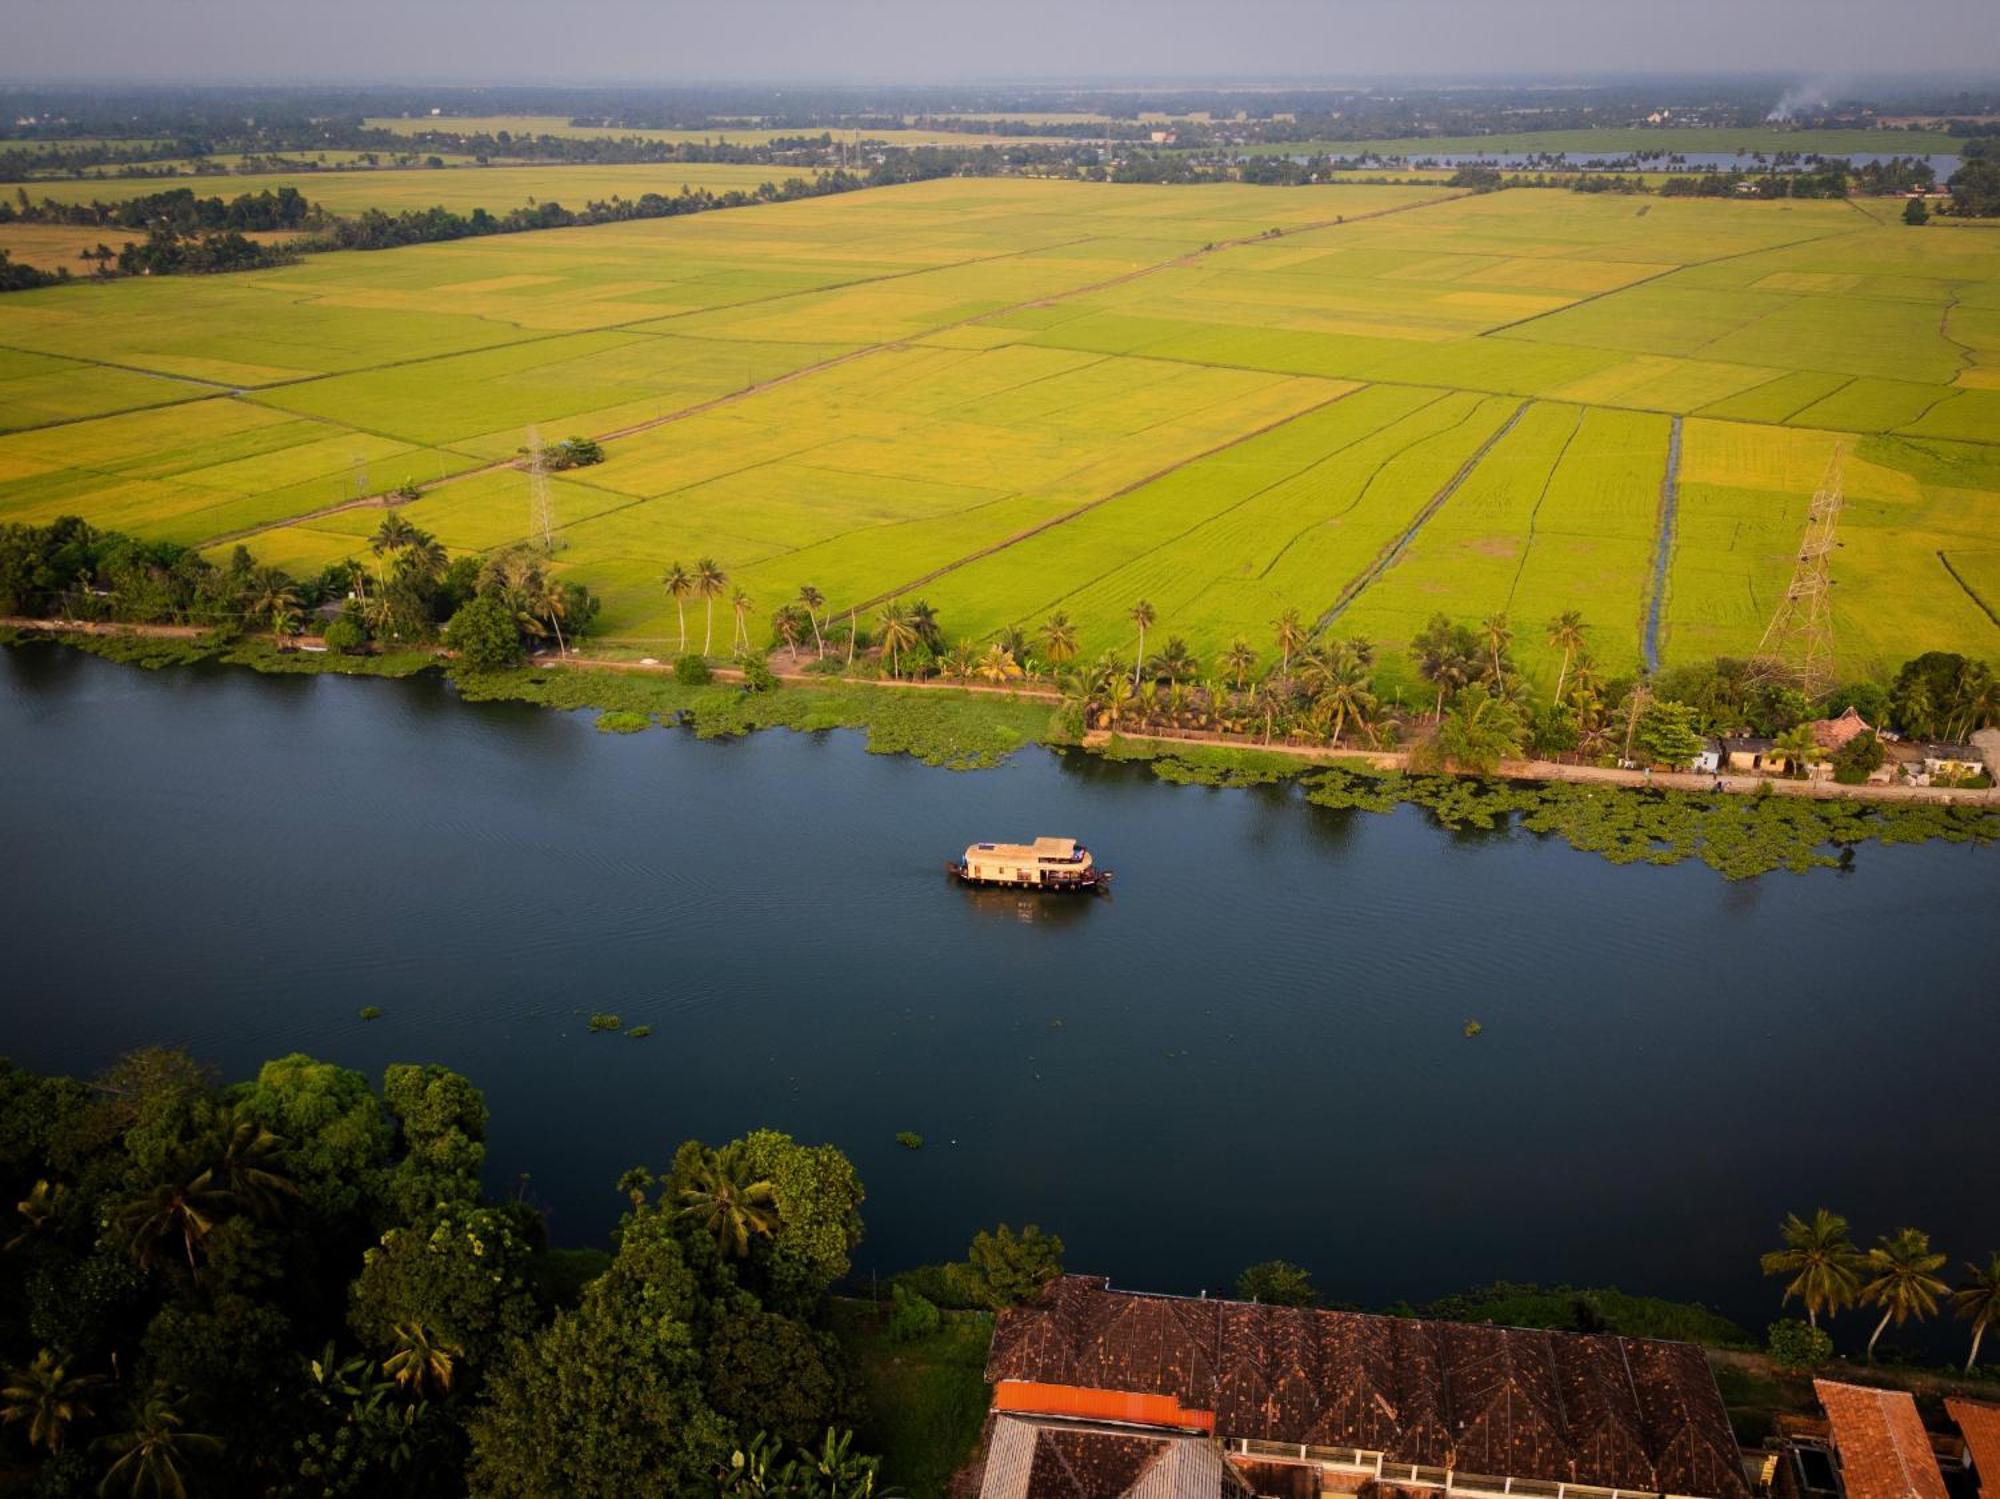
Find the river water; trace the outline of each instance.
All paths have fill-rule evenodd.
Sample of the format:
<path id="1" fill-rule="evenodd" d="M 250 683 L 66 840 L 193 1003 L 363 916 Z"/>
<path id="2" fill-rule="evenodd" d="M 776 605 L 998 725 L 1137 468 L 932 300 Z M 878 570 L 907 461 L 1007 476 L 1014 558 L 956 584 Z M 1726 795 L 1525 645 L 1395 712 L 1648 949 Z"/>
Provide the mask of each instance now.
<path id="1" fill-rule="evenodd" d="M 1069 1265 L 1162 1291 L 1220 1287 L 1246 1262 L 1278 1255 L 1308 1264 L 1330 1294 L 1365 1303 L 1430 1296 L 1497 1277 L 1597 1283 L 1707 1300 L 1761 1327 L 1776 1299 L 1753 1264 L 1785 1210 L 1835 1206 L 1864 1234 L 1914 1222 L 1961 1260 L 2000 1246 L 1995 945 L 2000 849 L 1863 847 L 1852 870 L 1729 884 L 1702 866 L 1622 868 L 1522 833 L 1452 835 L 1412 808 L 1386 816 L 1312 808 L 1292 792 L 1171 787 L 1134 768 L 1034 750 L 975 775 L 869 754 L 850 732 L 703 742 L 678 729 L 603 736 L 589 715 L 460 702 L 442 680 L 273 679 L 215 667 L 146 672 L 47 646 L 0 651 L 0 837 L 10 889 L 0 913 L 0 1051 L 41 1069 L 87 1070 L 140 1043 L 182 1043 L 232 1077 L 296 1049 L 378 1074 L 392 1060 L 438 1060 L 476 1079 L 492 1107 L 491 1185 L 528 1177 L 561 1242 L 596 1243 L 615 1218 L 620 1170 L 767 1123 L 847 1150 L 868 1183 L 866 1269 L 953 1255 L 979 1225 L 1035 1219 L 1066 1237 Z M 1064 902 L 956 889 L 940 869 L 968 840 L 1079 834 L 1119 873 L 1115 899 Z M 586 1032 L 594 1010 L 654 1028 L 648 1039 Z"/>

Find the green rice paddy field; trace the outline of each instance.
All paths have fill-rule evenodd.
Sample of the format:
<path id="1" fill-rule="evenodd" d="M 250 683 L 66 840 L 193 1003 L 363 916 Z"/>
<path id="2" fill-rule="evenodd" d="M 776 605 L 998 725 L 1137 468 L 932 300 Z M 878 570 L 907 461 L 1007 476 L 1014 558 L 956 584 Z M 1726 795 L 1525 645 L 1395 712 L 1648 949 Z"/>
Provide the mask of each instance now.
<path id="1" fill-rule="evenodd" d="M 1785 583 L 1810 494 L 1838 448 L 1847 498 L 1832 576 L 1843 669 L 1880 672 L 1929 647 L 2000 654 L 2000 234 L 1882 224 L 1844 203 L 1628 199 L 1525 190 L 1466 197 L 1440 187 L 1141 187 L 993 178 L 953 180 L 690 217 L 311 259 L 269 273 L 82 285 L 0 297 L 0 520 L 80 513 L 103 525 L 224 549 L 240 537 L 262 558 L 302 571 L 360 551 L 381 511 L 351 503 L 412 478 L 426 489 L 407 514 L 455 550 L 504 547 L 529 529 L 526 476 L 506 466 L 526 428 L 604 436 L 609 461 L 553 480 L 563 568 L 604 595 L 603 633 L 640 649 L 672 649 L 675 611 L 657 581 L 669 562 L 714 555 L 767 613 L 810 582 L 837 612 L 921 594 L 967 639 L 1068 610 L 1088 651 L 1129 644 L 1125 612 L 1141 596 L 1205 658 L 1241 632 L 1263 648 L 1285 608 L 1396 650 L 1434 609 L 1468 620 L 1508 609 L 1529 671 L 1551 671 L 1539 622 L 1580 607 L 1608 664 L 1639 661 L 1656 556 L 1669 549 L 1661 647 L 1666 661 L 1752 649 Z M 1662 493 L 1677 445 L 1678 512 L 1664 537 Z"/>

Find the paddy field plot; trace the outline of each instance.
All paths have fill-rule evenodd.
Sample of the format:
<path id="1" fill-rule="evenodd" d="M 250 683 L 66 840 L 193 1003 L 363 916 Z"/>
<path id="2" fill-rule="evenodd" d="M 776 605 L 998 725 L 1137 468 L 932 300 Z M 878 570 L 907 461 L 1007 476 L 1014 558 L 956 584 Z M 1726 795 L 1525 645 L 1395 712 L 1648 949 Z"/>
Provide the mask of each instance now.
<path id="1" fill-rule="evenodd" d="M 1265 649 L 1282 610 L 1378 641 L 1389 663 L 1432 611 L 1469 621 L 1505 609 L 1531 676 L 1553 673 L 1544 620 L 1580 608 L 1608 667 L 1636 666 L 1656 558 L 1667 549 L 1662 646 L 1669 661 L 1754 647 L 1787 576 L 1808 499 L 1837 443 L 1848 453 L 1850 499 L 1834 574 L 1843 658 L 1874 671 L 1926 647 L 2000 655 L 1991 604 L 2000 544 L 2000 237 L 1876 223 L 1847 204 L 1637 199 L 1530 190 L 1471 196 L 1441 186 L 1137 187 L 999 178 L 951 180 L 662 220 L 310 258 L 266 273 L 66 287 L 0 298 L 0 521 L 76 513 L 146 535 L 253 552 L 301 570 L 359 552 L 380 517 L 377 498 L 407 477 L 425 489 L 408 514 L 455 551 L 501 548 L 528 533 L 526 478 L 508 465 L 528 429 L 603 438 L 608 461 L 554 482 L 562 568 L 603 595 L 605 635 L 653 651 L 678 643 L 674 609 L 657 584 L 667 564 L 711 554 L 756 601 L 752 629 L 809 583 L 839 612 L 920 595 L 969 640 L 1067 611 L 1087 652 L 1129 645 L 1126 612 L 1141 597 L 1208 662 L 1239 633 Z M 1661 534 L 1669 430 L 1684 422 L 1677 523 Z M 415 174 L 421 181 L 498 176 L 497 169 Z"/>

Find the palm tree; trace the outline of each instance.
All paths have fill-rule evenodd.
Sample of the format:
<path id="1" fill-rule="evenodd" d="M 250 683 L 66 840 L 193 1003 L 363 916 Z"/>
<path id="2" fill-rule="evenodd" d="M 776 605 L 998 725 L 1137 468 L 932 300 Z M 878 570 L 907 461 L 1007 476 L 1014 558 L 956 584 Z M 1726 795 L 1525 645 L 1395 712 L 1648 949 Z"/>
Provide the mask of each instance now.
<path id="1" fill-rule="evenodd" d="M 268 617 L 275 633 L 282 634 L 290 622 L 296 618 L 299 607 L 299 596 L 290 578 L 279 569 L 267 566 L 258 570 L 251 578 L 245 604 L 246 615 Z"/>
<path id="2" fill-rule="evenodd" d="M 996 641 L 988 649 L 975 668 L 981 679 L 995 684 L 1022 677 L 1024 673 L 1022 667 L 1007 648 Z"/>
<path id="3" fill-rule="evenodd" d="M 979 654 L 971 643 L 961 640 L 945 655 L 940 664 L 945 675 L 956 681 L 967 681 L 977 672 L 980 659 Z"/>
<path id="4" fill-rule="evenodd" d="M 908 620 L 921 641 L 935 651 L 941 647 L 942 641 L 936 610 L 925 599 L 912 600 L 908 607 Z M 1026 652 L 1016 650 L 1017 658 Z"/>
<path id="5" fill-rule="evenodd" d="M 370 551 L 378 557 L 410 545 L 420 533 L 397 509 L 391 508 L 386 513 L 369 543 Z"/>
<path id="6" fill-rule="evenodd" d="M 1547 641 L 1550 647 L 1563 651 L 1563 660 L 1552 701 L 1562 703 L 1564 687 L 1572 660 L 1586 645 L 1586 626 L 1580 612 L 1571 608 L 1550 621 L 1547 628 Z"/>
<path id="7" fill-rule="evenodd" d="M 1856 1302 L 1860 1287 L 1858 1272 L 1862 1258 L 1850 1240 L 1848 1219 L 1819 1207 L 1809 1221 L 1790 1213 L 1780 1228 L 1784 1248 L 1763 1254 L 1759 1262 L 1765 1276 L 1785 1275 L 1792 1277 L 1785 1287 L 1781 1306 L 1796 1296 L 1801 1301 L 1814 1328 L 1821 1312 L 1831 1315 Z"/>
<path id="8" fill-rule="evenodd" d="M 94 1413 L 88 1392 L 105 1382 L 100 1375 L 72 1376 L 52 1350 L 43 1347 L 28 1366 L 9 1370 L 0 1392 L 0 1425 L 26 1422 L 29 1446 L 42 1446 L 52 1453 L 60 1451 L 68 1428 L 74 1421 L 87 1419 Z"/>
<path id="9" fill-rule="evenodd" d="M 156 1385 L 134 1417 L 130 1431 L 100 1439 L 99 1446 L 116 1457 L 98 1492 L 105 1496 L 121 1491 L 139 1499 L 186 1499 L 187 1489 L 182 1467 L 191 1456 L 220 1452 L 224 1443 L 211 1435 L 181 1430 L 184 1421 L 164 1388 Z"/>
<path id="10" fill-rule="evenodd" d="M 1816 739 L 1809 725 L 1800 724 L 1778 737 L 1773 744 L 1772 753 L 1786 760 L 1789 773 L 1797 779 L 1809 776 L 1811 766 L 1825 759 L 1825 752 Z"/>
<path id="11" fill-rule="evenodd" d="M 825 602 L 824 597 L 817 588 L 809 584 L 804 584 L 799 591 L 799 599 L 805 610 L 816 641 L 817 657 L 823 660 L 825 655 L 825 644 L 816 612 Z"/>
<path id="12" fill-rule="evenodd" d="M 1257 663 L 1257 652 L 1243 636 L 1236 636 L 1223 655 L 1222 661 L 1232 685 L 1239 690 L 1245 686 Z"/>
<path id="13" fill-rule="evenodd" d="M 283 1139 L 229 1104 L 218 1108 L 211 1124 L 212 1175 L 226 1197 L 262 1216 L 272 1215 L 280 1197 L 299 1195 L 296 1185 L 280 1170 Z"/>
<path id="14" fill-rule="evenodd" d="M 1059 611 L 1050 616 L 1041 630 L 1044 656 L 1051 664 L 1059 666 L 1075 657 L 1078 650 L 1077 631 L 1065 613 Z"/>
<path id="15" fill-rule="evenodd" d="M 881 617 L 881 649 L 888 655 L 892 677 L 898 675 L 898 660 L 902 652 L 920 643 L 921 638 L 906 609 L 900 604 L 892 603 L 883 610 Z"/>
<path id="16" fill-rule="evenodd" d="M 463 1358 L 463 1348 L 456 1343 L 435 1338 L 420 1320 L 393 1324 L 396 1349 L 382 1364 L 382 1371 L 413 1396 L 423 1397 L 434 1387 L 439 1394 L 448 1393 L 451 1387 L 456 1360 Z"/>
<path id="17" fill-rule="evenodd" d="M 696 562 L 694 573 L 694 589 L 706 602 L 706 625 L 703 656 L 708 656 L 712 649 L 713 603 L 727 585 L 727 575 L 714 559 L 703 557 Z"/>
<path id="18" fill-rule="evenodd" d="M 1958 1316 L 1972 1322 L 1972 1345 L 1965 1369 L 1969 1374 L 1976 1363 L 1984 1331 L 2000 1319 L 2000 1251 L 1995 1251 L 1984 1268 L 1967 1261 L 1968 1280 L 1950 1294 L 1951 1305 Z"/>
<path id="19" fill-rule="evenodd" d="M 801 615 L 807 613 L 799 604 L 785 604 L 775 611 L 772 620 L 774 629 L 787 648 L 794 664 L 798 661 L 798 649 L 802 633 L 800 621 Z"/>
<path id="20" fill-rule="evenodd" d="M 1133 708 L 1137 693 L 1132 680 L 1124 675 L 1121 667 L 1120 671 L 1106 682 L 1103 691 L 1103 707 L 1101 719 L 1104 726 L 1115 729 L 1123 716 Z"/>
<path id="21" fill-rule="evenodd" d="M 1436 739 L 1437 750 L 1444 760 L 1457 769 L 1489 775 L 1502 759 L 1518 750 L 1523 726 L 1514 709 L 1482 689 L 1469 688 L 1458 693 L 1449 712 L 1440 722 Z"/>
<path id="22" fill-rule="evenodd" d="M 1284 678 L 1267 678 L 1258 685 L 1256 693 L 1256 706 L 1264 721 L 1264 744 L 1270 745 L 1276 725 L 1291 709 L 1291 692 Z"/>
<path id="23" fill-rule="evenodd" d="M 742 587 L 738 586 L 733 593 L 731 602 L 734 613 L 734 630 L 732 636 L 732 652 L 737 651 L 739 639 L 742 651 L 747 654 L 751 648 L 747 627 L 747 617 L 753 606 L 753 600 Z"/>
<path id="24" fill-rule="evenodd" d="M 1302 624 L 1299 612 L 1295 607 L 1285 611 L 1274 624 L 1276 642 L 1281 653 L 1281 667 L 1280 676 L 1289 679 L 1292 655 L 1304 646 L 1310 638 L 1310 634 Z"/>
<path id="25" fill-rule="evenodd" d="M 1489 616 L 1481 622 L 1480 631 L 1487 645 L 1490 680 L 1497 685 L 1503 678 L 1502 658 L 1513 639 L 1513 631 L 1507 615 L 1504 611 Z"/>
<path id="26" fill-rule="evenodd" d="M 1348 718 L 1365 725 L 1370 721 L 1380 702 L 1370 690 L 1370 680 L 1363 666 L 1349 656 L 1334 661 L 1315 698 L 1315 711 L 1332 716 L 1331 744 L 1337 746 Z"/>
<path id="27" fill-rule="evenodd" d="M 680 1216 L 697 1222 L 710 1234 L 725 1257 L 745 1258 L 753 1235 L 772 1235 L 781 1224 L 772 1182 L 756 1178 L 746 1150 L 739 1140 L 716 1152 L 706 1152 L 696 1169 L 692 1184 L 681 1190 Z"/>
<path id="28" fill-rule="evenodd" d="M 557 639 L 559 655 L 566 655 L 566 642 L 562 633 L 561 622 L 566 617 L 569 604 L 568 588 L 553 575 L 540 574 L 530 598 L 530 606 L 552 629 Z"/>
<path id="29" fill-rule="evenodd" d="M 178 1239 L 192 1270 L 198 1272 L 198 1255 L 221 1213 L 231 1205 L 228 1192 L 215 1182 L 213 1169 L 203 1169 L 188 1181 L 170 1180 L 128 1198 L 113 1210 L 112 1223 L 125 1240 L 140 1268 L 150 1268 L 162 1248 Z"/>
<path id="30" fill-rule="evenodd" d="M 1127 616 L 1137 627 L 1138 641 L 1133 680 L 1136 688 L 1145 658 L 1145 631 L 1156 621 L 1156 613 L 1151 603 L 1143 598 L 1135 602 Z"/>
<path id="31" fill-rule="evenodd" d="M 696 591 L 696 580 L 677 560 L 668 569 L 661 580 L 666 591 L 676 604 L 679 622 L 679 654 L 686 655 L 687 636 L 685 620 L 685 600 Z"/>
<path id="32" fill-rule="evenodd" d="M 1468 659 L 1467 648 L 1471 641 L 1470 633 L 1453 625 L 1445 615 L 1439 613 L 1434 615 L 1410 642 L 1410 650 L 1421 676 L 1437 688 L 1435 714 L 1442 721 L 1446 698 L 1466 686 L 1473 678 L 1473 663 Z"/>
<path id="33" fill-rule="evenodd" d="M 448 552 L 432 535 L 414 530 L 412 537 L 397 557 L 394 570 L 397 577 L 416 584 L 435 586 L 444 578 L 449 566 Z"/>
<path id="34" fill-rule="evenodd" d="M 1164 679 L 1171 684 L 1199 675 L 1199 664 L 1184 640 L 1176 636 L 1170 636 L 1165 647 L 1148 664 L 1149 673 L 1156 678 Z"/>
<path id="35" fill-rule="evenodd" d="M 1882 1235 L 1866 1255 L 1864 1265 L 1870 1277 L 1861 1287 L 1860 1301 L 1885 1308 L 1882 1316 L 1867 1344 L 1867 1358 L 1871 1364 L 1877 1340 L 1892 1320 L 1899 1326 L 1913 1316 L 1920 1318 L 1935 1314 L 1938 1296 L 1949 1291 L 1948 1285 L 1933 1273 L 1944 1266 L 1949 1256 L 1931 1250 L 1928 1234 L 1913 1228 L 1903 1228 L 1890 1235 Z"/>
<path id="36" fill-rule="evenodd" d="M 23 1228 L 5 1243 L 4 1249 L 9 1252 L 21 1248 L 42 1232 L 61 1212 L 69 1190 L 63 1185 L 44 1178 L 37 1180 L 27 1197 L 16 1203 L 16 1210 L 23 1221 Z"/>

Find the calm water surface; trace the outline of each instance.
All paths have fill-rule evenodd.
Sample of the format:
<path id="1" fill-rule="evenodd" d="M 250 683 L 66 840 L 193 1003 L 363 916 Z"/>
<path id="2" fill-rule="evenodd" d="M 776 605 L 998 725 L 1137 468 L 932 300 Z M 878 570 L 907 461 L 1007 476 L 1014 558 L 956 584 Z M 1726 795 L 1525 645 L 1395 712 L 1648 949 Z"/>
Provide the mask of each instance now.
<path id="1" fill-rule="evenodd" d="M 391 1060 L 437 1060 L 471 1075 L 491 1102 L 493 1185 L 527 1171 L 562 1240 L 595 1243 L 615 1217 L 620 1170 L 766 1123 L 847 1149 L 869 1185 L 867 1267 L 952 1255 L 981 1224 L 1035 1219 L 1065 1235 L 1072 1263 L 1148 1289 L 1219 1287 L 1246 1261 L 1279 1255 L 1309 1264 L 1332 1294 L 1366 1302 L 1432 1295 L 1495 1277 L 1595 1282 L 1707 1299 L 1762 1326 L 1772 1299 L 1753 1268 L 1783 1210 L 1829 1203 L 1869 1233 L 1911 1221 L 1961 1259 L 2000 1245 L 1991 1145 L 2000 1122 L 1995 956 L 2000 850 L 1864 847 L 1853 871 L 1728 884 L 1701 866 L 1623 869 L 1523 834 L 1450 835 L 1410 808 L 1389 816 L 1311 808 L 1292 792 L 1173 788 L 1133 769 L 1035 751 L 971 776 L 870 754 L 848 733 L 703 743 L 680 731 L 601 736 L 588 715 L 458 703 L 446 683 L 268 679 L 215 668 L 145 673 L 50 647 L 0 651 L 1 1050 L 40 1069 L 89 1070 L 141 1042 L 183 1043 L 233 1077 L 295 1049 L 378 1074 Z M 972 838 L 1080 834 L 1120 873 L 1115 900 L 1063 904 L 955 889 L 940 865 Z M 598 1009 L 654 1028 L 648 1040 L 585 1032 Z"/>

